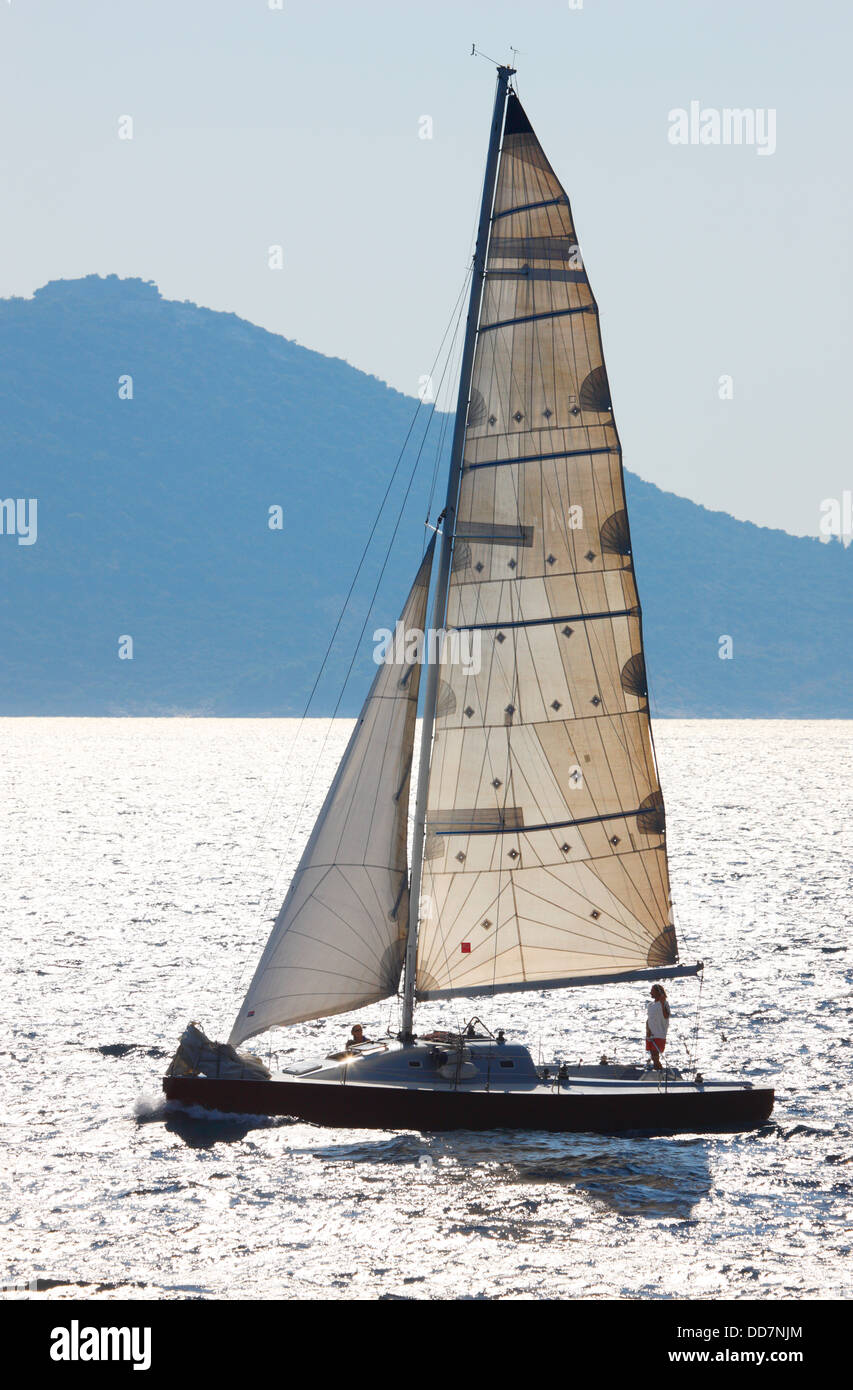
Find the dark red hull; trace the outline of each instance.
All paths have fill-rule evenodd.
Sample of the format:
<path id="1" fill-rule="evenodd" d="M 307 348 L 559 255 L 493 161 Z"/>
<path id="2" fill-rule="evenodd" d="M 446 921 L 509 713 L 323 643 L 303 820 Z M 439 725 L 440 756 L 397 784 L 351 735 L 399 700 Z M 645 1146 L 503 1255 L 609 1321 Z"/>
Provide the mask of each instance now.
<path id="1" fill-rule="evenodd" d="M 512 1129 L 604 1133 L 634 1130 L 653 1132 L 733 1130 L 756 1126 L 769 1118 L 774 1104 L 774 1090 L 732 1087 L 656 1090 L 649 1088 L 642 1094 L 583 1094 L 570 1091 L 542 1093 L 424 1089 L 330 1082 L 255 1081 L 176 1077 L 164 1079 L 163 1088 L 169 1100 L 227 1113 L 291 1116 L 309 1122 L 341 1128 L 410 1129 L 422 1131 Z"/>

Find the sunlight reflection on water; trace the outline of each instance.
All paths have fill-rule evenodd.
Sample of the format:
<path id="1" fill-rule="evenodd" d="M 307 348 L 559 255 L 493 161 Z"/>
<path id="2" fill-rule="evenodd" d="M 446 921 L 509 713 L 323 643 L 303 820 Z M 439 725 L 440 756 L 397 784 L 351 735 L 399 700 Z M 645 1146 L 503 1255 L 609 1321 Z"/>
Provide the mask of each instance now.
<path id="1" fill-rule="evenodd" d="M 700 1061 L 705 1074 L 739 1074 L 778 1085 L 775 1123 L 749 1135 L 657 1138 L 502 1133 L 431 1135 L 331 1131 L 283 1120 L 204 1116 L 164 1106 L 158 1080 L 189 1017 L 225 1036 L 349 729 L 347 720 L 334 728 L 297 835 L 287 844 L 327 724 L 310 724 L 288 768 L 274 814 L 265 819 L 295 726 L 284 720 L 3 720 L 6 825 L 1 849 L 7 897 L 4 947 L 11 1025 L 2 1063 L 11 1102 L 3 1143 L 4 1278 L 58 1280 L 49 1296 L 142 1297 L 849 1297 L 853 1156 L 850 1123 L 853 1004 L 850 990 L 851 852 L 850 725 L 840 722 L 659 722 L 656 729 L 683 959 L 705 958 Z M 506 997 L 471 1009 L 546 1056 L 638 1058 L 642 1049 L 644 985 Z M 334 1019 L 274 1035 L 279 1053 L 312 1053 L 338 1043 L 349 1021 Z M 683 1063 L 693 1026 L 698 984 L 690 979 L 673 986 L 672 1060 Z M 424 1028 L 467 1017 L 462 1000 L 452 1011 L 423 1007 Z M 396 1024 L 396 1005 L 362 1011 L 368 1031 Z"/>

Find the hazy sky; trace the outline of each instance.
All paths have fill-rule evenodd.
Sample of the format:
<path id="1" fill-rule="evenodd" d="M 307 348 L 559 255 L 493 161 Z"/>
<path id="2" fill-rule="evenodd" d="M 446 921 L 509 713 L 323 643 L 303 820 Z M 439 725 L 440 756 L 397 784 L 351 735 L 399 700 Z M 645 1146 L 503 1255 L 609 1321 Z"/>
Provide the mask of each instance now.
<path id="1" fill-rule="evenodd" d="M 816 535 L 822 500 L 853 489 L 849 435 L 851 158 L 850 7 L 824 0 L 586 0 L 576 9 L 567 1 L 381 0 L 241 0 L 0 0 L 3 217 L 0 223 L 0 295 L 27 295 L 50 279 L 109 272 L 155 280 L 165 296 L 228 311 L 370 372 L 411 395 L 432 361 L 468 264 L 493 96 L 493 69 L 469 55 L 472 43 L 499 60 L 519 48 L 519 94 L 572 201 L 585 261 L 599 303 L 614 403 L 628 467 L 665 488 L 758 523 Z M 776 111 L 776 152 L 761 155 L 755 145 L 671 144 L 669 111 L 691 104 Z M 284 247 L 283 270 L 267 267 L 268 246 Z M 133 117 L 133 140 L 119 140 L 119 117 Z M 719 399 L 723 375 L 733 378 L 733 399 Z M 432 117 L 433 139 L 418 138 L 424 115 Z"/>

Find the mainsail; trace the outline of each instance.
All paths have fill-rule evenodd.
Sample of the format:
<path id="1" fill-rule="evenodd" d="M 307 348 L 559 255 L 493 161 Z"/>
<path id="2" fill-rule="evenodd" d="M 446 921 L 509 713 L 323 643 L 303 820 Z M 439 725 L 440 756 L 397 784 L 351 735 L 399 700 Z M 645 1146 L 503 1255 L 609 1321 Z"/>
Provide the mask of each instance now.
<path id="1" fill-rule="evenodd" d="M 405 644 L 380 666 L 229 1038 L 233 1046 L 271 1027 L 331 1015 L 382 999 L 397 990 L 409 924 L 407 825 L 411 765 L 421 666 L 417 659 L 408 664 Z M 434 539 L 423 559 L 400 619 L 402 634 L 424 631 Z"/>
<path id="2" fill-rule="evenodd" d="M 639 602 L 633 568 L 619 445 L 602 351 L 597 308 L 579 252 L 570 206 L 515 94 L 508 96 L 469 402 L 445 624 L 481 643 L 480 673 L 468 675 L 448 642 L 442 656 L 429 777 L 417 966 L 418 998 L 615 977 L 646 967 L 665 967 L 677 960 L 664 834 L 664 810 L 652 748 Z"/>

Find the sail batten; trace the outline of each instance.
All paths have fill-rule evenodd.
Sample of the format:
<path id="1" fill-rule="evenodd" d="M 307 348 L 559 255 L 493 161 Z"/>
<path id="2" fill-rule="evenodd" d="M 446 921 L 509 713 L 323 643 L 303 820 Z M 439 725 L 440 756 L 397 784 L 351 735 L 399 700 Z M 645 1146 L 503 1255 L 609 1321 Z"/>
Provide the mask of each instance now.
<path id="1" fill-rule="evenodd" d="M 568 204 L 568 199 L 564 194 L 557 197 L 521 205 L 516 207 L 494 212 L 492 221 L 521 213 L 561 204 Z"/>
<path id="2" fill-rule="evenodd" d="M 380 666 L 296 872 L 229 1039 L 233 1046 L 271 1027 L 332 1015 L 383 999 L 396 991 L 409 928 L 407 837 L 408 802 L 421 664 L 397 664 L 393 659 Z M 427 550 L 400 618 L 404 631 L 424 630 L 434 543 Z"/>
<path id="3" fill-rule="evenodd" d="M 571 827 L 581 825 L 594 824 L 606 821 L 645 815 L 643 808 L 638 808 L 632 811 L 622 810 L 601 815 L 580 818 L 572 820 L 556 821 L 530 825 L 519 818 L 514 824 L 508 825 L 477 827 L 473 826 L 460 826 L 452 829 L 436 828 L 433 833 L 440 835 L 466 835 L 511 833 L 523 828 L 526 833 Z M 516 810 L 516 816 L 520 815 Z"/>
<path id="4" fill-rule="evenodd" d="M 559 625 L 560 623 L 579 622 L 587 622 L 613 619 L 619 617 L 637 616 L 638 608 L 632 609 L 619 609 L 596 613 L 583 613 L 559 616 L 478 623 L 459 624 L 450 631 L 481 631 L 501 629 L 516 629 L 541 626 Z"/>
<path id="5" fill-rule="evenodd" d="M 600 337 L 598 311 L 577 243 L 571 207 L 515 94 L 508 97 L 467 412 L 445 619 L 447 629 L 475 634 L 481 646 L 479 671 L 454 664 L 452 646 L 444 650 L 429 775 L 416 987 L 421 998 L 637 976 L 636 971 L 673 968 L 677 957 L 666 855 L 664 811 L 651 739 L 641 617 L 630 544 L 621 457 Z"/>
<path id="6" fill-rule="evenodd" d="M 518 457 L 513 457 L 469 463 L 466 471 L 468 471 L 534 462 L 575 457 L 583 457 L 596 454 L 618 453 L 618 449 L 614 446 L 607 446 L 599 448 L 586 448 L 570 451 L 564 451 L 553 453 L 541 453 Z"/>

